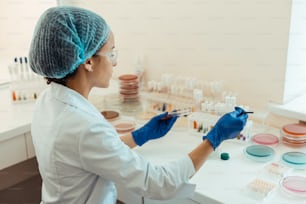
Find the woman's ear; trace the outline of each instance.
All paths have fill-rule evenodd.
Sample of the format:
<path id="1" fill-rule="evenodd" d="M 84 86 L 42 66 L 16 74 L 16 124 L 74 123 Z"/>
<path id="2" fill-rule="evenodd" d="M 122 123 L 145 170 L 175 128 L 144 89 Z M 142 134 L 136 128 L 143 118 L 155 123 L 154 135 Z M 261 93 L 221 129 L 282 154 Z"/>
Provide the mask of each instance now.
<path id="1" fill-rule="evenodd" d="M 85 61 L 85 69 L 90 72 L 93 72 L 92 65 L 91 61 L 89 59 Z"/>

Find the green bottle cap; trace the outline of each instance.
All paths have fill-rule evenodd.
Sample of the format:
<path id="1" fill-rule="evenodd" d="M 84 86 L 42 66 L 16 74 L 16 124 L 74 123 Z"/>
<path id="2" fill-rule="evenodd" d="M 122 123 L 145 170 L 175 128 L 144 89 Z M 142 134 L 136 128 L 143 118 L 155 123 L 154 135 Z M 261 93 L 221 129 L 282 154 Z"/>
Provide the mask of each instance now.
<path id="1" fill-rule="evenodd" d="M 223 152 L 225 153 L 221 153 L 221 160 L 229 160 L 230 156 L 229 153 Z"/>

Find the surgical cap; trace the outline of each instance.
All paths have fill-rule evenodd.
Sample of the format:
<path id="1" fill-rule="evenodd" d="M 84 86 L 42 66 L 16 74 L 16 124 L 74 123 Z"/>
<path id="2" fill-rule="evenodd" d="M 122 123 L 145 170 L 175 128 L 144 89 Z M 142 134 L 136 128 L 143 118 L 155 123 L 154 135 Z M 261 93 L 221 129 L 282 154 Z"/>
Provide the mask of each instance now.
<path id="1" fill-rule="evenodd" d="M 104 45 L 108 38 L 110 31 L 110 29 L 103 18 L 94 12 L 80 8 L 68 6 L 61 6 L 51 8 L 45 11 L 39 19 L 35 28 L 30 48 L 29 61 L 31 69 L 36 73 L 45 77 L 60 79 L 75 71 L 79 65 L 84 63 L 86 59 L 90 58 L 92 56 Z"/>

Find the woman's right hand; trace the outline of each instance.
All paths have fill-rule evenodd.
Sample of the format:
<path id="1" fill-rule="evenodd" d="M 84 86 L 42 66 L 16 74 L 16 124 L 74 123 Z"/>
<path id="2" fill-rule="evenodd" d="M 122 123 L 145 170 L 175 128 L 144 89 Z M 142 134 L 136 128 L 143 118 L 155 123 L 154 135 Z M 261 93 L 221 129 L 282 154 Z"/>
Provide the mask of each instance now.
<path id="1" fill-rule="evenodd" d="M 248 115 L 243 109 L 239 107 L 235 107 L 235 109 L 233 112 L 227 113 L 220 118 L 210 132 L 205 136 L 203 136 L 203 140 L 207 139 L 210 142 L 214 149 L 216 149 L 221 143 L 224 140 L 236 138 L 240 133 L 244 127 L 247 121 Z"/>

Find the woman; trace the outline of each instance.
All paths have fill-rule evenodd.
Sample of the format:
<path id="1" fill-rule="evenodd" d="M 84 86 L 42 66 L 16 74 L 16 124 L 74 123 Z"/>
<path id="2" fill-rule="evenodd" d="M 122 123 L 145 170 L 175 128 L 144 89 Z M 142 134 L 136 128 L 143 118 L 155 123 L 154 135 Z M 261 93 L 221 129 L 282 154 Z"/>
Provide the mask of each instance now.
<path id="1" fill-rule="evenodd" d="M 238 108 L 234 111 L 223 116 L 199 145 L 190 153 L 174 162 L 161 166 L 155 166 L 130 149 L 137 145 L 141 146 L 147 141 L 162 137 L 169 131 L 176 120 L 176 117 L 160 120 L 168 115 L 166 113 L 156 116 L 142 127 L 129 134 L 119 137 L 113 127 L 107 122 L 96 108 L 87 100 L 90 92 L 93 87 L 105 88 L 109 86 L 113 68 L 117 64 L 115 47 L 114 36 L 108 25 L 102 17 L 88 10 L 75 7 L 55 7 L 49 9 L 42 14 L 36 26 L 30 48 L 30 65 L 33 71 L 45 77 L 49 86 L 40 96 L 36 103 L 31 130 L 40 172 L 43 181 L 42 190 L 42 203 L 103 203 L 108 204 L 116 202 L 115 182 L 140 195 L 155 199 L 166 199 L 186 191 L 188 196 L 194 189 L 194 185 L 188 183 L 189 178 L 201 167 L 209 155 L 223 140 L 233 138 L 242 130 L 247 120 L 247 116 L 242 109 Z"/>

